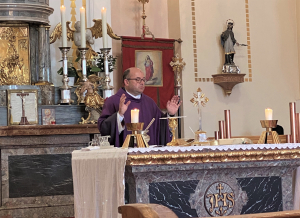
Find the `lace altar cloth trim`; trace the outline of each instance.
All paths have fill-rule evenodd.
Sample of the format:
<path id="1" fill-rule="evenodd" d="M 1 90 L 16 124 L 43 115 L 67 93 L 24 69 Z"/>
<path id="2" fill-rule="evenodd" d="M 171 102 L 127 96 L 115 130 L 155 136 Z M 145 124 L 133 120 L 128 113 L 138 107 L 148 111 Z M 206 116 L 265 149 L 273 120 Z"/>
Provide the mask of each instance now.
<path id="1" fill-rule="evenodd" d="M 300 143 L 290 143 L 286 144 L 246 144 L 232 145 L 210 146 L 196 146 L 182 147 L 178 146 L 174 147 L 169 146 L 159 147 L 155 147 L 155 146 L 147 148 L 129 148 L 128 152 L 129 154 L 150 153 L 165 153 L 186 152 L 199 152 L 230 151 L 236 151 L 241 150 L 239 151 L 254 150 L 262 150 L 283 149 L 291 149 L 300 148 Z"/>

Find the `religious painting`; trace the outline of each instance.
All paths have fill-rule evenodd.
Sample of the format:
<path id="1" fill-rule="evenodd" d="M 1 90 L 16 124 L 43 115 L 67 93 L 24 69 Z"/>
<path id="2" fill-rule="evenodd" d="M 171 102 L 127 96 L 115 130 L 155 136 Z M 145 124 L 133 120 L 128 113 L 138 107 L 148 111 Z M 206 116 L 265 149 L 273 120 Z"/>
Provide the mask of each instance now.
<path id="1" fill-rule="evenodd" d="M 0 25 L 0 85 L 31 85 L 30 69 L 30 65 L 29 54 L 30 50 L 29 41 L 29 26 L 22 24 L 13 24 L 9 25 Z"/>
<path id="2" fill-rule="evenodd" d="M 151 87 L 162 87 L 163 85 L 163 80 L 162 59 L 162 51 L 150 50 L 136 50 L 135 53 L 135 66 L 143 71 L 146 79 L 145 85 Z"/>
<path id="3" fill-rule="evenodd" d="M 170 63 L 172 61 L 172 57 L 174 57 L 174 52 L 175 40 L 171 39 L 157 38 L 154 40 L 151 38 L 147 38 L 141 39 L 141 37 L 134 37 L 122 36 L 122 65 L 123 69 L 122 72 L 131 67 L 138 67 L 145 73 L 145 77 L 147 81 L 145 89 L 143 93 L 153 99 L 156 103 L 160 109 L 166 109 L 167 102 L 173 97 L 174 93 L 174 73 Z"/>
<path id="4" fill-rule="evenodd" d="M 8 115 L 7 117 L 8 121 L 8 125 L 19 125 L 21 120 L 21 118 L 26 117 L 30 125 L 31 124 L 38 124 L 37 97 L 37 90 L 7 90 L 7 98 L 8 96 L 7 107 Z"/>
<path id="5" fill-rule="evenodd" d="M 42 125 L 52 125 L 56 124 L 55 117 L 55 109 L 42 109 Z"/>

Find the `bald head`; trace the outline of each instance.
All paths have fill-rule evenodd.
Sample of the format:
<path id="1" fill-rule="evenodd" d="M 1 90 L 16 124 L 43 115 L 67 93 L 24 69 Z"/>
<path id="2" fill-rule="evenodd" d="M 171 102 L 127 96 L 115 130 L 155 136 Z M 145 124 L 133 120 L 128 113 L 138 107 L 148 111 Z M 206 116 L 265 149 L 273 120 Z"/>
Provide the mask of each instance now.
<path id="1" fill-rule="evenodd" d="M 145 87 L 145 78 L 144 74 L 139 68 L 133 67 L 132 68 L 128 68 L 128 69 L 124 71 L 123 77 L 123 81 L 125 89 L 130 93 L 135 96 L 140 94 L 144 91 Z"/>

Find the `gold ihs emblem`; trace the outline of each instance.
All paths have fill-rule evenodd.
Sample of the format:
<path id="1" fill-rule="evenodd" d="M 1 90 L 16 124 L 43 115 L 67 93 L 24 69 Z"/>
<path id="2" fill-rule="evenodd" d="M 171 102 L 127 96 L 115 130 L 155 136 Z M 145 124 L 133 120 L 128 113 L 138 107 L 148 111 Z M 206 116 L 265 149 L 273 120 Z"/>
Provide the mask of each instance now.
<path id="1" fill-rule="evenodd" d="M 205 207 L 207 211 L 210 215 L 214 217 L 219 216 L 225 216 L 229 215 L 232 211 L 235 204 L 234 195 L 234 193 L 232 189 L 228 184 L 222 182 L 218 182 L 213 184 L 207 189 L 205 196 Z"/>

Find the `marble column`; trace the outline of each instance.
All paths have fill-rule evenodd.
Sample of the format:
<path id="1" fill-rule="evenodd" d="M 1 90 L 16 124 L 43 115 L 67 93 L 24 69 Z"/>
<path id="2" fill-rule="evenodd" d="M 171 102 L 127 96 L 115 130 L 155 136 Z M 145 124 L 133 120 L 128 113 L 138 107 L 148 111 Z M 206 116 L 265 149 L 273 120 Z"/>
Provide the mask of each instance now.
<path id="1" fill-rule="evenodd" d="M 49 83 L 52 83 L 51 66 L 50 48 L 50 35 L 49 31 L 51 26 L 46 26 L 46 58 L 45 62 L 46 72 L 46 78 Z"/>
<path id="2" fill-rule="evenodd" d="M 30 64 L 31 80 L 31 84 L 33 84 L 37 83 L 38 79 L 38 71 L 39 67 L 38 62 L 38 26 L 34 24 L 30 24 L 29 32 L 30 36 Z"/>
<path id="3" fill-rule="evenodd" d="M 39 34 L 39 44 L 38 42 L 39 50 L 39 63 L 38 80 L 38 85 L 43 84 L 41 83 L 45 83 L 49 82 L 47 80 L 46 63 L 46 42 L 46 30 L 45 25 L 40 25 L 38 30 Z"/>

